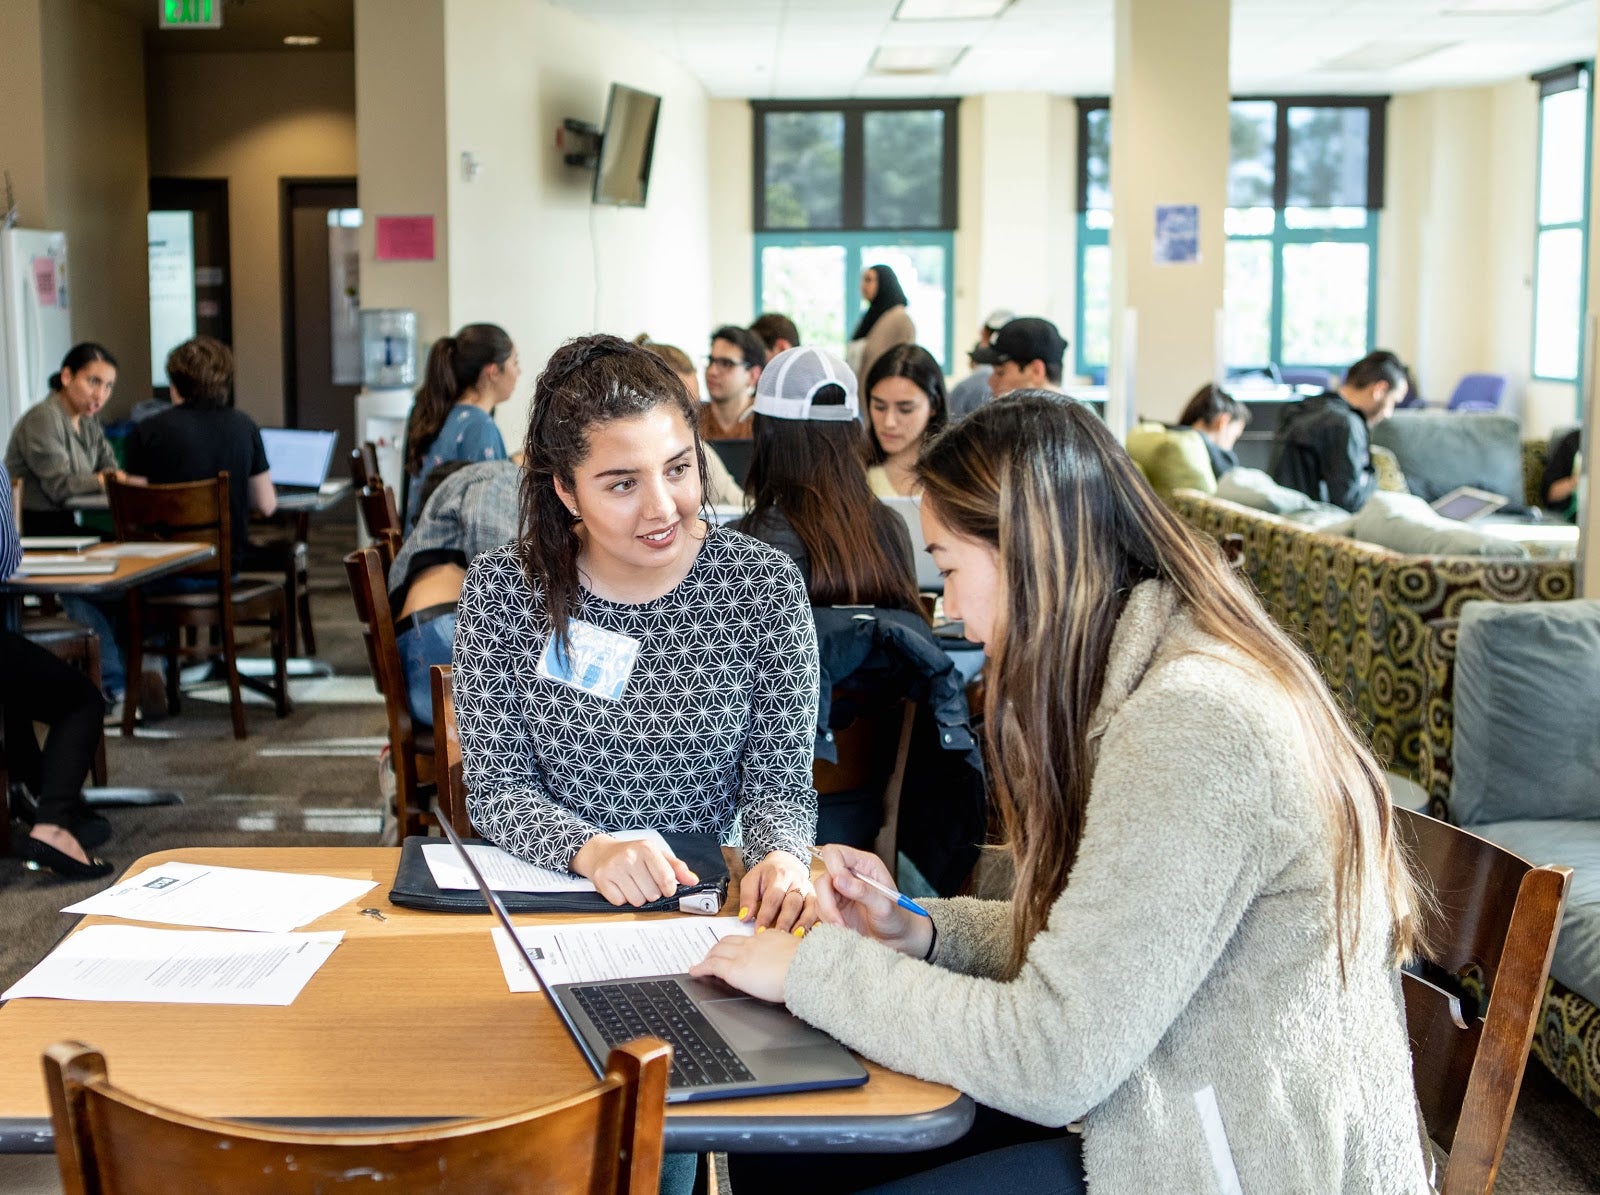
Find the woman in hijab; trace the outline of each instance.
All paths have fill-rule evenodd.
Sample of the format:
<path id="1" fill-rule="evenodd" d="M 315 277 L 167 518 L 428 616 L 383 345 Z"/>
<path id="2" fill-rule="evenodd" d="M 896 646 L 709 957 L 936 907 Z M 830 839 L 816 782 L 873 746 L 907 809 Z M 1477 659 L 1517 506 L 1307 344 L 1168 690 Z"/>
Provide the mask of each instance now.
<path id="1" fill-rule="evenodd" d="M 906 295 L 893 269 L 887 265 L 877 264 L 864 270 L 861 281 L 861 293 L 868 306 L 855 330 L 847 350 L 847 358 L 859 379 L 864 379 L 880 356 L 897 345 L 916 343 L 915 327 L 906 309 Z"/>

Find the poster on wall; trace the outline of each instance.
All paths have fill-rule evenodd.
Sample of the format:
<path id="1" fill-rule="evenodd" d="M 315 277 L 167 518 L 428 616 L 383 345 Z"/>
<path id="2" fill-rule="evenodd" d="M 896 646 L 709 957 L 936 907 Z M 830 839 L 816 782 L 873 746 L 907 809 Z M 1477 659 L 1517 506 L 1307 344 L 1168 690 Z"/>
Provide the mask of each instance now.
<path id="1" fill-rule="evenodd" d="M 1154 261 L 1158 265 L 1194 264 L 1200 260 L 1199 245 L 1199 207 L 1193 204 L 1157 205 L 1155 211 Z"/>
<path id="2" fill-rule="evenodd" d="M 377 216 L 376 221 L 376 259 L 380 261 L 433 261 L 435 257 L 435 222 L 433 216 Z"/>
<path id="3" fill-rule="evenodd" d="M 41 308 L 53 308 L 59 305 L 60 301 L 58 290 L 58 272 L 56 260 L 49 256 L 37 256 L 32 259 L 32 272 L 37 301 Z"/>

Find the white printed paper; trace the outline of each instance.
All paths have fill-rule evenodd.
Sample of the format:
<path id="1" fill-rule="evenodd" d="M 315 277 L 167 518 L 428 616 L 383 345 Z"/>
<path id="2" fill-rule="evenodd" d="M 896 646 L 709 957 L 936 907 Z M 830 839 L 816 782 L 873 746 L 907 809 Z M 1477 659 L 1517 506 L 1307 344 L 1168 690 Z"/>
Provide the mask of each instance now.
<path id="1" fill-rule="evenodd" d="M 22 536 L 20 540 L 24 553 L 37 552 L 77 552 L 100 543 L 96 536 Z"/>
<path id="2" fill-rule="evenodd" d="M 571 873 L 548 870 L 519 859 L 493 845 L 473 843 L 464 846 L 492 891 L 546 893 L 595 892 L 592 880 Z M 442 890 L 475 890 L 477 885 L 452 843 L 425 843 L 422 848 L 423 856 L 435 883 Z M 620 841 L 645 841 L 670 855 L 671 849 L 659 832 L 653 829 L 610 831 L 607 836 Z"/>
<path id="3" fill-rule="evenodd" d="M 595 892 L 595 887 L 589 879 L 569 873 L 544 869 L 510 855 L 499 848 L 484 844 L 471 844 L 464 847 L 492 890 L 501 891 L 548 893 L 563 892 Z M 476 890 L 477 884 L 452 843 L 426 843 L 422 847 L 423 856 L 435 883 L 442 890 Z"/>
<path id="4" fill-rule="evenodd" d="M 61 911 L 94 914 L 175 925 L 283 933 L 307 924 L 360 897 L 377 885 L 375 881 L 170 862 L 155 866 Z"/>
<path id="5" fill-rule="evenodd" d="M 159 558 L 209 546 L 194 542 L 154 541 L 125 541 L 103 545 L 94 552 L 94 556 L 102 559 L 127 558 Z"/>
<path id="6" fill-rule="evenodd" d="M 286 1006 L 292 1003 L 343 938 L 339 931 L 304 934 L 261 934 L 165 930 L 115 925 L 95 925 L 74 933 L 5 993 L 0 1000 L 29 997 L 121 1002 Z"/>
<path id="7" fill-rule="evenodd" d="M 518 927 L 518 935 L 548 985 L 681 974 L 704 958 L 715 943 L 726 936 L 749 936 L 755 932 L 755 926 L 732 917 L 699 918 Z M 537 979 L 529 974 L 521 956 L 502 928 L 491 930 L 499 958 L 511 992 L 540 991 Z"/>
<path id="8" fill-rule="evenodd" d="M 69 576 L 115 573 L 117 566 L 114 560 L 76 554 L 54 554 L 32 553 L 23 556 L 17 571 L 18 576 Z"/>

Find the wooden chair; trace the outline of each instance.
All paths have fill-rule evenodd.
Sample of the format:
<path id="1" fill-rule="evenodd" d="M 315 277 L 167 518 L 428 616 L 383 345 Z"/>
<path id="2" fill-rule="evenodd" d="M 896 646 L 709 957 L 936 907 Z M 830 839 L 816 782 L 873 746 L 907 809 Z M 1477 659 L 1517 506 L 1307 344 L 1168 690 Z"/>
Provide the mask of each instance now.
<path id="1" fill-rule="evenodd" d="M 142 676 L 145 636 L 152 631 L 165 633 L 168 707 L 176 714 L 180 703 L 178 670 L 180 659 L 222 659 L 228 683 L 234 738 L 248 737 L 241 688 L 243 682 L 272 696 L 279 719 L 290 713 L 287 670 L 288 640 L 286 594 L 279 580 L 233 580 L 228 473 L 209 480 L 166 485 L 127 485 L 109 479 L 107 489 L 117 538 L 130 541 L 166 540 L 215 544 L 217 555 L 182 572 L 179 576 L 209 580 L 215 585 L 196 592 L 145 594 L 138 589 L 129 590 L 126 671 L 130 679 Z M 272 651 L 275 684 L 268 686 L 239 676 L 238 628 L 260 628 Z M 124 701 L 122 735 L 133 735 L 137 701 Z"/>
<path id="2" fill-rule="evenodd" d="M 309 580 L 309 513 L 298 512 L 283 517 L 286 521 L 272 528 L 259 544 L 253 544 L 244 569 L 251 574 L 266 573 L 282 576 L 288 617 L 288 649 L 291 656 L 298 654 L 297 648 L 302 642 L 306 656 L 316 655 L 316 638 L 311 616 Z"/>
<path id="3" fill-rule="evenodd" d="M 391 530 L 397 535 L 402 534 L 402 525 L 394 492 L 389 486 L 365 486 L 360 493 L 360 507 L 364 524 L 369 537 L 375 541 Z"/>
<path id="4" fill-rule="evenodd" d="M 1418 1099 L 1431 1138 L 1449 1153 L 1440 1188 L 1443 1195 L 1491 1192 L 1506 1141 L 1543 994 L 1572 869 L 1536 866 L 1482 838 L 1421 813 L 1396 808 L 1396 829 L 1431 891 L 1437 912 L 1426 921 L 1433 948 L 1415 975 L 1409 968 L 1402 978 Z"/>
<path id="5" fill-rule="evenodd" d="M 434 734 L 417 729 L 410 714 L 406 680 L 397 645 L 393 619 L 379 550 L 370 546 L 343 557 L 377 689 L 384 698 L 392 763 L 396 780 L 396 816 L 401 837 L 425 833 L 436 820 L 426 807 L 436 794 Z"/>
<path id="6" fill-rule="evenodd" d="M 463 839 L 474 835 L 466 807 L 467 790 L 465 785 L 459 738 L 453 703 L 452 667 L 448 665 L 435 665 L 430 668 L 436 752 L 442 747 L 442 759 L 436 758 L 436 775 L 438 783 L 437 806 L 440 815 L 448 818 L 451 825 Z"/>
<path id="7" fill-rule="evenodd" d="M 380 1133 L 294 1132 L 192 1116 L 143 1100 L 111 1084 L 104 1055 L 74 1041 L 50 1046 L 43 1058 L 63 1190 L 70 1195 L 158 1195 L 177 1190 L 245 1195 L 308 1195 L 358 1183 L 363 1191 L 386 1185 L 393 1191 L 515 1191 L 541 1195 L 653 1195 L 658 1190 L 671 1048 L 655 1038 L 643 1038 L 619 1047 L 609 1054 L 606 1074 L 591 1090 L 506 1116 L 431 1125 L 413 1130 Z"/>
<path id="8" fill-rule="evenodd" d="M 899 807 L 917 708 L 915 701 L 903 700 L 870 714 L 863 714 L 832 733 L 838 761 L 813 760 L 813 784 L 822 803 L 831 795 L 881 789 L 881 819 L 871 848 L 885 864 L 892 876 L 897 876 Z"/>
<path id="9" fill-rule="evenodd" d="M 364 441 L 360 446 L 352 449 L 350 455 L 350 469 L 353 486 L 359 491 L 368 487 L 377 488 L 383 484 L 377 456 L 377 447 L 373 441 Z"/>

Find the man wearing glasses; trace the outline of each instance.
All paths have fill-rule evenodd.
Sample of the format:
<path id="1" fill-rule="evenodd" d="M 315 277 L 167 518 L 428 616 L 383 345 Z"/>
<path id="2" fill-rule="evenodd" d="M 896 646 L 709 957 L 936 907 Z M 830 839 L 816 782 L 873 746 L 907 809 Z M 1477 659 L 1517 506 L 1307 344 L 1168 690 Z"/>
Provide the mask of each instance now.
<path id="1" fill-rule="evenodd" d="M 758 377 L 767 359 L 766 349 L 758 337 L 745 328 L 729 325 L 714 331 L 705 369 L 706 392 L 710 401 L 700 407 L 700 431 L 703 440 L 716 441 L 749 439 L 752 433 L 750 417 Z"/>

